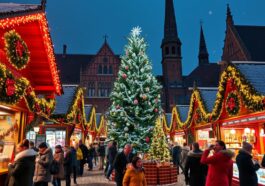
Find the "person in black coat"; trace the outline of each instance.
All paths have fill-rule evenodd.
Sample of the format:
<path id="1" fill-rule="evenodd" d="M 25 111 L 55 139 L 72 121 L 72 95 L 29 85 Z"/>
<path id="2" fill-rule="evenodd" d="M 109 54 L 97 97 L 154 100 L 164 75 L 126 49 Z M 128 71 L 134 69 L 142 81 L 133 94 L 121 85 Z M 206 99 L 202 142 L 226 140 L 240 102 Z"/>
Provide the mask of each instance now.
<path id="1" fill-rule="evenodd" d="M 203 164 L 200 163 L 200 161 L 203 151 L 202 152 L 199 148 L 199 144 L 196 142 L 192 144 L 192 151 L 189 151 L 187 157 L 184 169 L 185 180 L 186 184 L 190 184 L 190 186 L 205 186 L 205 184 L 207 173 L 207 165 Z"/>
<path id="2" fill-rule="evenodd" d="M 129 154 L 131 153 L 132 149 L 131 145 L 130 144 L 126 144 L 122 152 L 118 153 L 114 161 L 114 165 L 115 173 L 115 181 L 117 186 L 122 186 L 123 179 L 126 169 L 126 167 L 130 160 L 129 159 Z"/>
<path id="3" fill-rule="evenodd" d="M 183 172 L 184 170 L 184 169 L 180 162 L 180 157 L 182 149 L 181 148 L 178 144 L 177 142 L 176 145 L 173 147 L 172 152 L 172 157 L 174 166 L 180 167 L 182 170 Z"/>
<path id="4" fill-rule="evenodd" d="M 9 179 L 8 183 L 8 186 L 32 186 L 33 184 L 33 179 L 35 163 L 35 158 L 37 154 L 33 149 L 29 149 L 29 141 L 27 140 L 23 140 L 23 142 L 19 144 L 17 149 L 18 153 L 15 157 L 14 163 L 10 164 L 9 163 L 8 172 Z"/>
<path id="5" fill-rule="evenodd" d="M 242 149 L 240 149 L 238 154 L 236 158 L 236 163 L 238 167 L 239 172 L 239 176 L 240 186 L 258 186 L 258 180 L 256 172 L 260 167 L 258 163 L 258 162 L 252 160 L 251 151 L 252 153 L 252 145 L 246 142 L 243 142 Z"/>
<path id="6" fill-rule="evenodd" d="M 117 154 L 117 145 L 116 141 L 113 141 L 111 146 L 109 147 L 107 155 L 108 163 L 108 168 L 106 176 L 107 179 L 109 179 L 111 174 L 113 170 L 114 165 L 113 165 L 115 158 Z"/>
<path id="7" fill-rule="evenodd" d="M 71 149 L 67 146 L 65 146 L 64 149 L 64 154 L 65 152 L 64 159 L 64 172 L 65 176 L 66 186 L 70 186 L 71 182 L 71 178 L 72 166 L 72 158 Z"/>

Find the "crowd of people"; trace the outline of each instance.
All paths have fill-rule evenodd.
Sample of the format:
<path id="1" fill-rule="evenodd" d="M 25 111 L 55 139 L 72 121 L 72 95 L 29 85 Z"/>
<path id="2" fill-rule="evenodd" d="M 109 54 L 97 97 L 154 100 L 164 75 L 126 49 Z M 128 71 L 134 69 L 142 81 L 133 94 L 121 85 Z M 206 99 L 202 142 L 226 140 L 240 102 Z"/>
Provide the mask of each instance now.
<path id="1" fill-rule="evenodd" d="M 71 177 L 73 177 L 73 182 L 77 185 L 77 176 L 82 176 L 84 172 L 84 165 L 88 163 L 88 171 L 93 170 L 93 166 L 98 163 L 98 169 L 104 171 L 106 179 L 110 180 L 114 177 L 117 186 L 146 186 L 147 184 L 141 158 L 132 152 L 132 145 L 126 144 L 121 152 L 118 151 L 117 143 L 111 140 L 105 148 L 104 142 L 100 142 L 96 147 L 92 145 L 87 146 L 80 140 L 78 144 L 71 146 L 66 146 L 56 145 L 54 151 L 44 142 L 35 147 L 33 142 L 24 139 L 17 147 L 17 153 L 13 162 L 9 164 L 8 178 L 6 184 L 8 186 L 48 186 L 48 182 L 52 182 L 53 186 L 61 186 L 61 180 L 65 179 L 66 186 L 71 186 Z M 231 150 L 227 149 L 225 143 L 218 139 L 215 143 L 203 151 L 200 148 L 197 142 L 193 143 L 190 148 L 185 142 L 182 147 L 177 144 L 171 148 L 173 164 L 184 173 L 186 185 L 195 186 L 231 186 L 233 174 L 233 160 L 234 154 Z M 238 167 L 240 186 L 258 186 L 258 181 L 256 172 L 261 166 L 265 167 L 265 158 L 263 158 L 261 165 L 251 157 L 253 146 L 249 143 L 243 141 L 242 146 L 236 157 L 236 163 Z M 115 176 L 112 174 L 115 169 Z"/>

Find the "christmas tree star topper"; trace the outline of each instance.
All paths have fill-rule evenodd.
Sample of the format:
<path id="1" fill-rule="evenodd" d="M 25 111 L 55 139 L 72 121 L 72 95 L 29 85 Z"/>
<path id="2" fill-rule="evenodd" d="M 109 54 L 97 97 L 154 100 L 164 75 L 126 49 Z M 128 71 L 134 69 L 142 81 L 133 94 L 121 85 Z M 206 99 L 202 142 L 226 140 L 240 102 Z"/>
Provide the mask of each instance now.
<path id="1" fill-rule="evenodd" d="M 139 36 L 141 32 L 142 32 L 141 27 L 137 26 L 138 27 L 134 27 L 131 32 L 133 37 Z"/>

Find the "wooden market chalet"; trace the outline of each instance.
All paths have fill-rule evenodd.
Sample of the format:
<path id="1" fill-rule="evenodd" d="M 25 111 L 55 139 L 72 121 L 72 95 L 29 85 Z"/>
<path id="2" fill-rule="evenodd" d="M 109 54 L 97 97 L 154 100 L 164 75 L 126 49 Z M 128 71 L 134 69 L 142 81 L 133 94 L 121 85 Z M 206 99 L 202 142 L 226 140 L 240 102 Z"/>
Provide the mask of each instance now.
<path id="1" fill-rule="evenodd" d="M 70 144 L 71 136 L 81 132 L 81 139 L 85 141 L 86 136 L 90 135 L 92 140 L 99 140 L 101 136 L 106 137 L 106 129 L 104 116 L 97 114 L 95 108 L 91 106 L 84 105 L 83 89 L 77 86 L 62 86 L 59 75 L 55 58 L 53 45 L 50 34 L 45 11 L 46 0 L 42 0 L 40 5 L 32 5 L 8 3 L 0 3 L 0 101 L 0 150 L 4 156 L 0 156 L 0 183 L 5 179 L 7 171 L 7 165 L 14 157 L 15 146 L 22 140 L 26 138 L 26 134 L 35 127 L 39 127 L 38 135 L 42 135 L 51 129 L 63 128 L 66 133 L 64 145 Z"/>

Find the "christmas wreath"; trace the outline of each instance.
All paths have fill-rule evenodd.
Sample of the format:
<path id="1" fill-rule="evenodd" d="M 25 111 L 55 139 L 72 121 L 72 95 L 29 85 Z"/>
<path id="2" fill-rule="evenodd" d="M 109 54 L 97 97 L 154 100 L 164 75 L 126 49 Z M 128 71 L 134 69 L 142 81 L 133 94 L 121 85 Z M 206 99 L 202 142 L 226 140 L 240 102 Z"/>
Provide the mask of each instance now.
<path id="1" fill-rule="evenodd" d="M 30 54 L 28 48 L 26 44 L 22 39 L 20 35 L 14 30 L 10 30 L 12 31 L 9 31 L 4 34 L 5 44 L 5 48 L 9 62 L 17 69 L 20 70 L 26 67 L 27 63 L 28 63 L 30 58 Z"/>
<path id="2" fill-rule="evenodd" d="M 233 92 L 231 93 L 227 96 L 226 103 L 226 109 L 229 115 L 236 115 L 238 112 L 240 108 L 240 105 L 238 96 L 234 93 Z"/>

